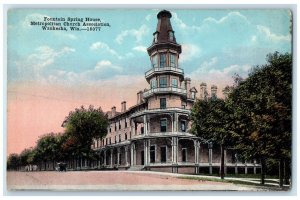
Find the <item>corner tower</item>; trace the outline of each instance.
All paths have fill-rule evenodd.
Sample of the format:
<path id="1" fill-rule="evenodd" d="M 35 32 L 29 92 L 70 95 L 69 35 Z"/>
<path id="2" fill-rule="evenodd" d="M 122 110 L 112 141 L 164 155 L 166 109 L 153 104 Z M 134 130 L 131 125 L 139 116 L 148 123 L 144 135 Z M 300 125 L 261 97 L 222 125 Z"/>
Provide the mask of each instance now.
<path id="1" fill-rule="evenodd" d="M 179 67 L 178 60 L 182 50 L 181 45 L 177 43 L 173 28 L 172 29 L 171 20 L 172 14 L 166 10 L 161 10 L 157 15 L 158 22 L 156 30 L 153 34 L 153 40 L 151 46 L 147 49 L 151 64 L 151 69 L 145 73 L 145 77 L 147 81 L 150 85 L 150 89 L 145 92 L 143 96 L 148 101 L 148 105 L 149 109 L 156 108 L 158 98 L 168 95 L 167 102 L 173 102 L 166 107 L 187 107 L 187 101 L 195 97 L 195 95 L 191 95 L 189 84 L 184 78 L 184 70 Z M 155 102 L 152 98 L 155 97 Z"/>

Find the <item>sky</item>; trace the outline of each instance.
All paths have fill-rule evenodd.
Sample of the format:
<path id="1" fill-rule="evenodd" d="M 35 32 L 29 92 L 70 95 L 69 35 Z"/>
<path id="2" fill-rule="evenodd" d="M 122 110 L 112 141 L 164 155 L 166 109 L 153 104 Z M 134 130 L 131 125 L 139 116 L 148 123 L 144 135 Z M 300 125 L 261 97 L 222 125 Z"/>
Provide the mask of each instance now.
<path id="1" fill-rule="evenodd" d="M 69 112 L 82 105 L 86 106 L 93 105 L 107 111 L 114 105 L 120 111 L 121 101 L 127 101 L 127 108 L 136 104 L 136 92 L 149 87 L 144 77 L 144 73 L 150 69 L 150 60 L 146 50 L 151 44 L 157 23 L 156 15 L 160 10 L 129 9 L 125 10 L 77 9 L 12 9 L 8 11 L 7 36 L 7 154 L 19 153 L 25 148 L 34 146 L 39 136 L 51 132 L 63 132 L 61 124 Z M 177 42 L 182 45 L 182 53 L 179 59 L 179 67 L 184 69 L 185 76 L 192 78 L 191 85 L 199 89 L 200 82 L 206 82 L 209 87 L 213 84 L 218 86 L 218 93 L 221 97 L 221 90 L 227 85 L 233 85 L 232 77 L 235 73 L 245 78 L 252 66 L 265 64 L 267 54 L 277 51 L 282 53 L 291 52 L 290 11 L 281 9 L 265 10 L 171 10 L 172 16 L 171 21 Z M 110 27 L 102 27 L 100 31 L 45 31 L 39 26 L 31 26 L 30 21 L 43 21 L 44 17 L 100 18 L 102 22 L 109 23 Z"/>

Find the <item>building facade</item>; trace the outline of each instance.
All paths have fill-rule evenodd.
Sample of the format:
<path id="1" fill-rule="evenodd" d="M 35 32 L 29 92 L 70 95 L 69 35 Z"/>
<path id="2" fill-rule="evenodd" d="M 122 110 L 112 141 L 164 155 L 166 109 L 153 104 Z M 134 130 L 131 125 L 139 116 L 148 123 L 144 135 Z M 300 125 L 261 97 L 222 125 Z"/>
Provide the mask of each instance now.
<path id="1" fill-rule="evenodd" d="M 215 145 L 207 143 L 189 132 L 191 125 L 190 116 L 192 106 L 198 97 L 196 88 L 191 86 L 191 79 L 184 76 L 184 70 L 180 68 L 178 62 L 182 50 L 181 45 L 177 43 L 173 28 L 170 20 L 172 16 L 169 11 L 163 10 L 157 14 L 158 21 L 156 30 L 153 34 L 153 41 L 151 46 L 147 49 L 151 63 L 151 67 L 145 74 L 145 78 L 149 85 L 148 89 L 142 90 L 137 93 L 137 104 L 127 109 L 125 100 L 121 104 L 121 110 L 117 113 L 116 106 L 111 107 L 111 111 L 107 112 L 110 124 L 107 131 L 107 136 L 103 139 L 99 140 L 95 140 L 93 148 L 99 156 L 98 160 L 88 164 L 91 168 L 100 169 L 139 170 L 161 171 L 165 172 L 197 174 L 202 173 L 212 174 L 219 173 L 220 163 L 220 148 Z M 233 150 L 226 149 L 225 154 L 225 173 L 257 173 L 261 166 L 257 163 L 253 162 L 246 163 L 239 160 Z M 199 90 L 199 99 L 208 98 L 207 84 L 201 83 Z M 72 168 L 87 166 L 87 161 L 81 160 L 79 165 L 78 162 L 68 164 Z M 210 98 L 217 97 L 217 86 L 212 84 Z"/>

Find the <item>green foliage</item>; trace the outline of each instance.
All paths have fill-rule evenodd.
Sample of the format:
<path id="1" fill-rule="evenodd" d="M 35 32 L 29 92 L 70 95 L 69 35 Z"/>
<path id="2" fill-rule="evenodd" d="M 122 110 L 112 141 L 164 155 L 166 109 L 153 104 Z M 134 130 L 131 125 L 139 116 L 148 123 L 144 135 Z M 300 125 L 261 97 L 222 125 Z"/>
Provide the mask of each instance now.
<path id="1" fill-rule="evenodd" d="M 20 165 L 20 158 L 18 154 L 10 154 L 8 158 L 7 159 L 7 169 L 10 170 L 17 170 L 19 165 Z"/>
<path id="2" fill-rule="evenodd" d="M 36 149 L 36 158 L 34 158 L 38 161 L 51 161 L 60 159 L 62 157 L 61 152 L 61 139 L 62 135 L 61 134 L 49 133 L 40 137 L 37 142 Z"/>
<path id="3" fill-rule="evenodd" d="M 266 65 L 254 67 L 246 80 L 240 82 L 229 95 L 228 104 L 234 112 L 235 124 L 235 137 L 239 140 L 237 147 L 241 149 L 246 159 L 252 157 L 260 158 L 261 157 L 281 158 L 290 157 L 291 143 L 291 118 L 292 82 L 292 58 L 290 54 L 280 54 L 276 52 L 267 56 L 268 63 Z"/>
<path id="4" fill-rule="evenodd" d="M 34 163 L 35 159 L 34 161 L 36 152 L 37 151 L 33 148 L 28 148 L 30 149 L 25 149 L 21 152 L 19 157 L 20 159 L 20 164 L 23 166 Z"/>
<path id="5" fill-rule="evenodd" d="M 209 99 L 205 100 L 201 100 L 197 101 L 192 109 L 191 117 L 193 122 L 191 131 L 197 136 L 202 138 L 206 141 L 210 141 L 214 143 L 226 145 L 230 144 L 232 141 L 230 136 L 231 132 L 230 130 L 232 125 L 231 112 L 227 107 L 223 99 Z"/>
<path id="6" fill-rule="evenodd" d="M 107 118 L 101 109 L 101 108 L 96 109 L 91 106 L 87 109 L 82 106 L 81 108 L 76 108 L 75 111 L 71 111 L 65 120 L 65 132 L 67 135 L 66 142 L 64 145 L 64 149 L 66 150 L 69 148 L 76 152 L 76 155 L 81 156 L 88 156 L 91 152 L 91 147 L 93 139 L 97 139 L 105 137 L 107 133 L 108 122 Z"/>

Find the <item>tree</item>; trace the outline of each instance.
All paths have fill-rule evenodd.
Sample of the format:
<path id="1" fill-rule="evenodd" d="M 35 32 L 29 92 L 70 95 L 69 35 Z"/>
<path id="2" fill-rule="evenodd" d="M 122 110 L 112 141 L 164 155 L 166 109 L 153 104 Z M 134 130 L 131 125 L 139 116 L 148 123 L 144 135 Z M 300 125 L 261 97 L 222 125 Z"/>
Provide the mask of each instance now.
<path id="1" fill-rule="evenodd" d="M 53 164 L 53 169 L 55 165 L 55 161 L 60 159 L 62 158 L 61 151 L 61 143 L 60 141 L 62 136 L 61 135 L 61 134 L 50 133 L 40 136 L 40 137 L 37 142 L 36 149 L 36 161 L 39 162 L 43 162 L 45 163 L 51 161 Z"/>
<path id="2" fill-rule="evenodd" d="M 266 158 L 278 159 L 280 163 L 280 186 L 283 186 L 282 176 L 284 163 L 286 159 L 290 160 L 291 154 L 291 118 L 292 82 L 292 59 L 291 54 L 280 54 L 276 52 L 267 56 L 267 65 L 259 66 L 253 68 L 248 78 L 238 84 L 228 96 L 228 102 L 234 112 L 234 117 L 236 122 L 235 131 L 235 136 L 239 141 L 237 146 L 246 159 L 256 158 L 261 160 L 262 171 L 261 175 L 261 183 L 264 184 L 264 180 L 266 168 Z"/>
<path id="3" fill-rule="evenodd" d="M 96 109 L 92 106 L 87 109 L 82 106 L 80 108 L 76 108 L 75 111 L 71 111 L 64 121 L 63 125 L 65 128 L 65 132 L 68 136 L 65 144 L 64 145 L 65 151 L 67 148 L 71 149 L 76 152 L 76 156 L 82 156 L 88 158 L 92 154 L 91 150 L 91 146 L 93 142 L 93 139 L 97 139 L 105 137 L 107 133 L 108 122 L 107 118 L 100 107 Z"/>
<path id="4" fill-rule="evenodd" d="M 36 149 L 35 149 L 31 147 L 32 148 L 25 149 L 21 152 L 19 157 L 20 159 L 20 166 L 24 166 L 34 164 L 34 161 L 36 153 Z"/>
<path id="5" fill-rule="evenodd" d="M 206 140 L 220 145 L 221 151 L 221 157 L 220 176 L 223 180 L 225 175 L 224 170 L 224 151 L 227 145 L 231 144 L 232 142 L 230 134 L 231 134 L 230 127 L 232 124 L 232 120 L 230 117 L 230 111 L 227 107 L 224 100 L 220 99 L 212 98 L 213 99 L 201 100 L 197 101 L 193 107 L 191 116 L 193 121 L 192 128 L 192 132 L 196 135 Z"/>
<path id="6" fill-rule="evenodd" d="M 20 159 L 18 154 L 12 153 L 14 154 L 10 154 L 7 159 L 7 169 L 10 170 L 18 170 L 18 169 L 20 165 Z"/>

